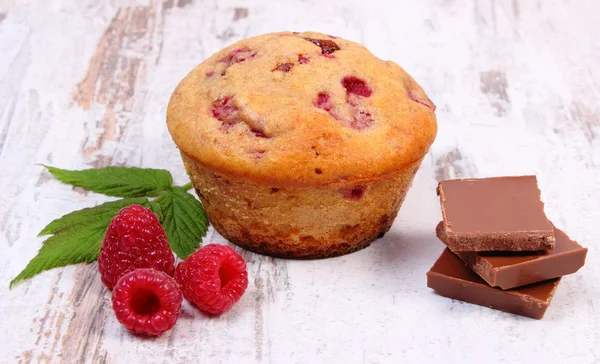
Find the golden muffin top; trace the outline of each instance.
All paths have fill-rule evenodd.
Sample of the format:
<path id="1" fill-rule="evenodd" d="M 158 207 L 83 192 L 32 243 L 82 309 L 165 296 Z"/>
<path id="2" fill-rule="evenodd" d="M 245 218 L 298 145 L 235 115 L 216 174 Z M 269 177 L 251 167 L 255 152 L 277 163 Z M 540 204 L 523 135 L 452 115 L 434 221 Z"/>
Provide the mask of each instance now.
<path id="1" fill-rule="evenodd" d="M 419 85 L 400 67 L 393 62 L 380 60 L 361 45 L 344 39 L 313 32 L 295 33 L 281 31 L 242 40 L 218 52 L 193 69 L 178 85 L 169 102 L 167 114 L 168 128 L 177 146 L 186 154 L 209 169 L 231 176 L 289 186 L 310 186 L 345 184 L 351 181 L 371 180 L 399 170 L 424 156 L 435 137 L 437 129 L 434 105 Z"/>

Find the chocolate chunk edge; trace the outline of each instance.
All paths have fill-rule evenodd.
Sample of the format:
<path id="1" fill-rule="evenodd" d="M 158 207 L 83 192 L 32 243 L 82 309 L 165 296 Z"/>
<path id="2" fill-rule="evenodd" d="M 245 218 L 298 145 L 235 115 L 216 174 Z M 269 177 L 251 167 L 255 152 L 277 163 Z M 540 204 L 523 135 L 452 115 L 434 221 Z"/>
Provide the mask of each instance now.
<path id="1" fill-rule="evenodd" d="M 468 266 L 490 285 L 506 290 L 575 273 L 584 265 L 588 250 L 572 240 L 561 230 L 557 228 L 552 224 L 555 230 L 556 242 L 556 248 L 546 253 L 540 253 L 532 252 L 525 255 L 511 257 L 512 252 L 506 252 L 507 256 L 501 256 L 504 261 L 503 264 L 493 264 L 496 257 L 488 255 L 493 253 L 455 252 L 461 259 Z M 436 235 L 445 244 L 447 244 L 443 221 L 436 226 Z M 492 254 L 497 255 L 504 252 L 495 252 Z"/>
<path id="2" fill-rule="evenodd" d="M 490 286 L 466 266 L 462 260 L 448 249 L 445 249 L 427 274 L 427 286 L 442 296 L 523 316 L 539 319 L 543 317 L 550 303 L 561 278 L 557 278 L 511 290 L 503 290 Z"/>
<path id="3" fill-rule="evenodd" d="M 536 197 L 539 203 L 537 207 L 538 218 L 542 218 L 546 220 L 543 211 L 543 203 L 540 198 L 541 193 L 537 185 L 537 180 L 536 176 L 506 176 L 502 177 L 476 178 L 459 179 L 440 181 L 436 189 L 436 193 L 440 197 L 440 201 L 443 219 L 445 223 L 445 232 L 447 244 L 453 251 L 458 252 L 469 251 L 467 252 L 486 251 L 536 251 L 553 249 L 555 245 L 555 238 L 553 233 L 552 226 L 548 220 L 548 230 L 543 230 L 533 229 L 529 231 L 516 231 L 478 232 L 475 227 L 470 231 L 454 231 L 449 219 L 446 206 L 447 200 L 444 189 L 444 184 L 471 183 L 477 183 L 481 184 L 490 182 L 507 181 L 511 182 L 520 181 L 535 183 Z M 541 212 L 539 209 L 541 203 Z M 527 189 L 527 185 L 523 188 Z"/>

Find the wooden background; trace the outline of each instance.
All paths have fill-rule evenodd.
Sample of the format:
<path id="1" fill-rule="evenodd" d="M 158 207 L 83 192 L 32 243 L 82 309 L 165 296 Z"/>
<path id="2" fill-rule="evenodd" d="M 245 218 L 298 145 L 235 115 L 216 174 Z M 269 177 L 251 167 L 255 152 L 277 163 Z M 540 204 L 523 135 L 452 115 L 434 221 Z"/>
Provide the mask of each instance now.
<path id="1" fill-rule="evenodd" d="M 26 363 L 107 363 L 170 362 L 229 363 L 311 363 L 486 362 L 523 362 L 600 363 L 600 275 L 597 228 L 600 223 L 600 75 L 600 3 L 596 0 L 448 0 L 258 1 L 226 0 L 106 1 L 86 0 L 22 1 L 0 0 L 0 326 L 0 361 Z M 241 38 L 272 31 L 311 29 L 362 42 L 381 58 L 394 60 L 412 74 L 438 106 L 439 134 L 417 177 L 391 232 L 366 250 L 336 259 L 303 262 L 278 260 L 243 252 L 249 264 L 250 285 L 244 297 L 227 315 L 209 319 L 187 304 L 175 329 L 157 339 L 134 338 L 117 323 L 110 307 L 110 296 L 99 280 L 96 264 L 51 270 L 9 291 L 8 283 L 36 253 L 42 241 L 35 234 L 51 220 L 73 210 L 103 202 L 108 199 L 57 183 L 36 162 L 74 169 L 112 165 L 129 165 L 170 169 L 180 184 L 187 182 L 180 158 L 164 124 L 166 104 L 175 85 L 191 68 L 217 50 Z M 442 298 L 426 288 L 425 274 L 443 248 L 433 234 L 441 215 L 434 190 L 437 180 L 456 177 L 537 174 L 549 218 L 590 250 L 586 267 L 563 280 L 543 321 L 536 321 Z M 225 242 L 211 230 L 205 241 Z"/>

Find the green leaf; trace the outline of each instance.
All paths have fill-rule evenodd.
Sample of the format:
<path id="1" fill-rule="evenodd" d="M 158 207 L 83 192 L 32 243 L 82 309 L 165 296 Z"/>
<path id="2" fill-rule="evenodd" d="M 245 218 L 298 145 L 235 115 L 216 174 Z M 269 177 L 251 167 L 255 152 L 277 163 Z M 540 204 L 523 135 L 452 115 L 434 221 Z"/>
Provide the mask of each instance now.
<path id="1" fill-rule="evenodd" d="M 45 241 L 38 253 L 29 263 L 23 271 L 10 282 L 10 288 L 19 281 L 29 278 L 42 272 L 57 267 L 61 267 L 82 262 L 89 263 L 95 261 L 98 257 L 104 234 L 106 227 L 99 224 L 93 224 L 81 230 L 70 230 L 64 233 L 53 235 Z"/>
<path id="2" fill-rule="evenodd" d="M 80 263 L 91 263 L 97 259 L 107 226 L 120 209 L 135 203 L 148 207 L 150 202 L 145 198 L 129 198 L 105 203 L 92 208 L 87 208 L 73 212 L 53 221 L 42 230 L 41 234 L 55 234 L 45 240 L 37 255 L 31 260 L 24 270 L 15 277 L 10 283 L 11 288 L 16 283 L 50 269 Z"/>
<path id="3" fill-rule="evenodd" d="M 163 215 L 162 208 L 160 204 L 154 201 L 150 201 L 149 200 L 147 208 L 148 206 L 152 211 L 153 213 L 157 215 L 158 218 L 162 223 L 163 219 Z"/>
<path id="4" fill-rule="evenodd" d="M 61 169 L 49 166 L 44 166 L 53 175 L 62 182 L 76 186 L 95 192 L 104 194 L 109 196 L 126 197 L 157 196 L 160 192 L 167 190 L 172 186 L 173 182 L 170 172 L 160 169 L 155 169 L 131 167 L 121 167 L 111 166 L 97 169 L 75 170 L 69 170 Z"/>
<path id="5" fill-rule="evenodd" d="M 53 234 L 58 233 L 66 229 L 72 228 L 74 225 L 81 224 L 91 224 L 97 221 L 110 221 L 115 215 L 121 209 L 132 204 L 139 204 L 147 207 L 149 206 L 149 202 L 147 198 L 128 198 L 104 203 L 91 208 L 86 208 L 69 213 L 51 222 L 40 232 L 38 236 Z"/>
<path id="6" fill-rule="evenodd" d="M 169 192 L 154 201 L 161 205 L 163 219 L 161 220 L 166 232 L 171 247 L 176 254 L 182 259 L 186 258 L 199 247 L 202 237 L 206 235 L 208 224 L 208 219 L 200 202 L 192 195 L 186 192 L 186 190 L 180 187 L 172 187 Z"/>

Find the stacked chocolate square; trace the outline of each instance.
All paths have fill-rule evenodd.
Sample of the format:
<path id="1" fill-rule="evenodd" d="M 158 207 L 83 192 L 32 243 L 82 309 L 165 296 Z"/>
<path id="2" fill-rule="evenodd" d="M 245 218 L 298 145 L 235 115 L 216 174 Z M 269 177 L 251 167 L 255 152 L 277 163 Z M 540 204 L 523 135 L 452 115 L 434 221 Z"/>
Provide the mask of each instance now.
<path id="1" fill-rule="evenodd" d="M 536 176 L 522 176 L 440 181 L 437 190 L 441 204 L 443 219 L 436 228 L 436 235 L 447 247 L 427 274 L 427 285 L 443 296 L 538 319 L 542 318 L 563 275 L 574 273 L 584 265 L 587 249 L 582 247 L 553 225 L 546 217 Z"/>

